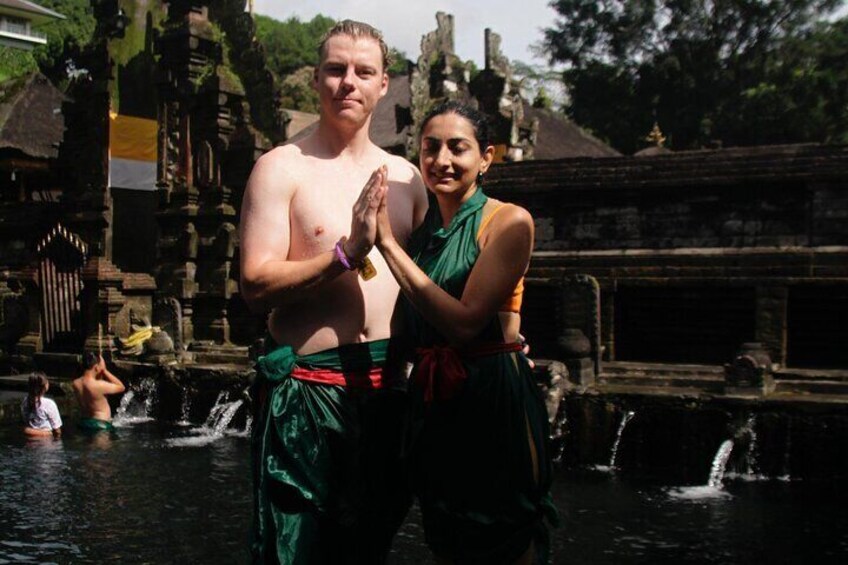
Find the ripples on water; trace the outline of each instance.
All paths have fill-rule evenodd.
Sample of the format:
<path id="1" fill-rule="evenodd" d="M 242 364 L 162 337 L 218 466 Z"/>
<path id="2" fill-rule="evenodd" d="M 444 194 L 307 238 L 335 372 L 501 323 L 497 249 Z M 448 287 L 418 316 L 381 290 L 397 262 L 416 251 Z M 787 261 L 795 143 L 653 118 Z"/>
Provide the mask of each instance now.
<path id="1" fill-rule="evenodd" d="M 245 563 L 251 505 L 248 441 L 244 430 L 215 433 L 196 427 L 165 425 L 150 421 L 128 425 L 112 435 L 103 434 L 90 438 L 75 434 L 71 428 L 61 440 L 25 441 L 15 428 L 0 427 L 0 563 Z M 553 492 L 563 523 L 552 535 L 553 564 L 684 563 L 843 563 L 848 552 L 848 516 L 843 510 L 847 501 L 843 485 L 726 476 L 723 487 L 661 485 L 618 476 L 610 471 L 559 472 Z M 414 508 L 395 541 L 390 563 L 396 565 L 434 563 L 424 545 L 419 514 Z"/>

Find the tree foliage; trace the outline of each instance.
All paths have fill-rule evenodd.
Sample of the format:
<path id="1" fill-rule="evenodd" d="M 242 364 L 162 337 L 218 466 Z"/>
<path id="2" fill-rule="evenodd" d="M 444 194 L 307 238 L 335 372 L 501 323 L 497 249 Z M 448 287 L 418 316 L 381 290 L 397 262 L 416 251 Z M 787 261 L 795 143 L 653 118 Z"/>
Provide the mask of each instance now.
<path id="1" fill-rule="evenodd" d="M 302 22 L 296 16 L 282 22 L 263 15 L 256 15 L 257 37 L 264 47 L 269 66 L 281 85 L 282 105 L 287 108 L 308 112 L 318 112 L 318 98 L 312 87 L 312 76 L 319 59 L 317 47 L 324 34 L 335 24 L 336 20 L 319 14 L 307 22 Z M 391 74 L 405 74 L 408 70 L 408 61 L 404 52 L 389 47 L 389 55 L 392 63 L 387 71 Z"/>
<path id="2" fill-rule="evenodd" d="M 571 100 L 567 111 L 573 119 L 626 153 L 644 146 L 643 137 L 657 121 L 674 149 L 686 149 L 716 144 L 737 145 L 845 140 L 848 31 L 845 20 L 830 22 L 821 20 L 845 2 L 839 0 L 557 0 L 551 3 L 561 17 L 545 34 L 544 48 L 552 61 L 567 64 L 563 76 Z"/>
<path id="3" fill-rule="evenodd" d="M 32 72 L 38 68 L 34 58 L 30 52 L 3 46 L 0 46 L 0 82 Z"/>
<path id="4" fill-rule="evenodd" d="M 45 7 L 64 15 L 66 19 L 47 24 L 42 30 L 47 36 L 48 41 L 47 45 L 34 49 L 33 55 L 41 71 L 57 83 L 65 78 L 67 60 L 75 58 L 90 41 L 96 24 L 89 0 L 39 0 L 39 4 Z"/>
<path id="5" fill-rule="evenodd" d="M 307 22 L 301 22 L 296 16 L 284 21 L 279 21 L 263 15 L 256 15 L 256 21 L 257 37 L 264 46 L 268 63 L 272 70 L 278 77 L 282 78 L 305 66 L 316 66 L 318 62 L 317 46 L 322 36 L 337 22 L 333 19 L 319 14 Z"/>
<path id="6" fill-rule="evenodd" d="M 561 78 L 561 73 L 544 65 L 529 64 L 516 60 L 511 63 L 514 79 L 518 81 L 519 87 L 522 95 L 525 99 L 532 100 L 535 107 L 554 108 L 558 110 L 563 108 L 566 102 L 565 91 Z"/>
<path id="7" fill-rule="evenodd" d="M 290 74 L 282 81 L 280 90 L 281 96 L 280 102 L 284 108 L 292 109 L 306 112 L 315 113 L 319 113 L 319 99 L 316 90 L 312 87 L 314 71 L 314 67 L 306 66 Z"/>

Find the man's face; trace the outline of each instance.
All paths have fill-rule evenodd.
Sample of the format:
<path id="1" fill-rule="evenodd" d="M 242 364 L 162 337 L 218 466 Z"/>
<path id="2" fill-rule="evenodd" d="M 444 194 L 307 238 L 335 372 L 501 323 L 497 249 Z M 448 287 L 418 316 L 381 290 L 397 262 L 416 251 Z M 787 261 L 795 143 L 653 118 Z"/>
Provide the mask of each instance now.
<path id="1" fill-rule="evenodd" d="M 327 118 L 340 120 L 360 125 L 368 119 L 380 98 L 385 95 L 388 85 L 388 78 L 382 63 L 382 53 L 378 42 L 371 38 L 355 38 L 345 35 L 337 35 L 328 39 L 325 44 L 320 63 L 315 75 L 315 87 L 318 92 L 323 116 Z"/>

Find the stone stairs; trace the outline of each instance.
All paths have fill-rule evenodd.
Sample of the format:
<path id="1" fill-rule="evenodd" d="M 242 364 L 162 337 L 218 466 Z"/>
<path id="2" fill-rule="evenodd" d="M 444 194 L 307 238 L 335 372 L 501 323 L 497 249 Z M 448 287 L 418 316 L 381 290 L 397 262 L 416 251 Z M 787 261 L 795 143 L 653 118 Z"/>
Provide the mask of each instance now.
<path id="1" fill-rule="evenodd" d="M 717 365 L 697 365 L 627 362 L 602 362 L 601 374 L 596 381 L 595 389 L 600 393 L 617 394 L 684 395 L 724 395 L 724 367 Z M 794 396 L 805 397 L 831 397 L 835 400 L 848 402 L 848 370 L 787 369 L 783 368 L 773 373 L 775 388 L 767 397 L 782 398 Z"/>
<path id="2" fill-rule="evenodd" d="M 775 373 L 775 394 L 808 394 L 843 395 L 848 399 L 848 371 L 841 370 L 811 369 L 783 369 Z"/>
<path id="3" fill-rule="evenodd" d="M 652 391 L 658 394 L 682 394 L 705 393 L 719 394 L 723 392 L 724 380 L 724 370 L 721 366 L 623 362 L 608 362 L 602 364 L 601 374 L 595 385 L 602 391 L 619 393 L 643 391 Z"/>

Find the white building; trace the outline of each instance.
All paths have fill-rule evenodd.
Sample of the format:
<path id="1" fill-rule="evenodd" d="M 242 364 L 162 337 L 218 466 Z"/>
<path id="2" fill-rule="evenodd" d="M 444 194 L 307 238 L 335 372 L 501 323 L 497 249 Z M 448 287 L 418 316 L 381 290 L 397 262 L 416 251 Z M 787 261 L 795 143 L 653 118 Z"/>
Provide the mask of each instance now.
<path id="1" fill-rule="evenodd" d="M 0 0 L 0 46 L 29 50 L 36 46 L 46 44 L 48 38 L 36 28 L 59 19 L 65 19 L 65 16 L 27 0 Z"/>

